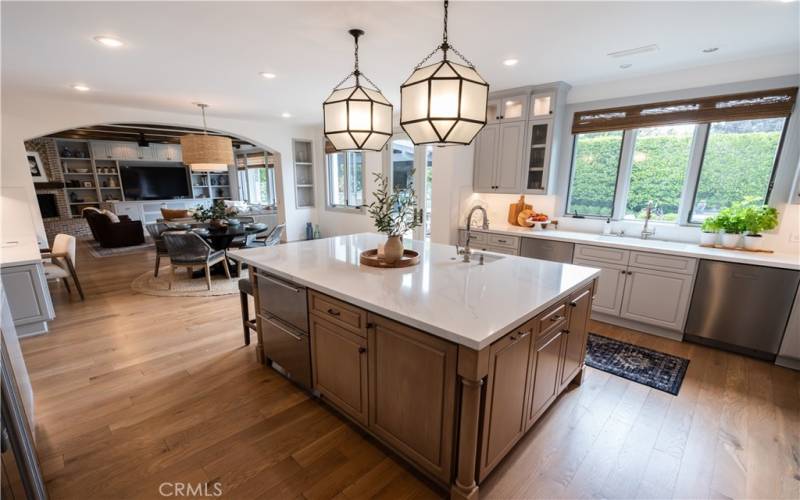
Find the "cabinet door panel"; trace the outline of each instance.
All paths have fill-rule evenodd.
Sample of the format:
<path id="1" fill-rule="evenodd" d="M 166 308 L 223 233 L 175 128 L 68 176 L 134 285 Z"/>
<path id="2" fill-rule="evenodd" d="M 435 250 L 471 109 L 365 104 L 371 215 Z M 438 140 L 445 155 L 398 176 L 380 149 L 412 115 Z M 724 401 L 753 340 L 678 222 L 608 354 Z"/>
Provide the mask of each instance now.
<path id="1" fill-rule="evenodd" d="M 520 189 L 522 160 L 524 149 L 524 141 L 526 130 L 525 122 L 513 122 L 500 124 L 500 130 L 496 172 L 496 192 L 518 193 Z"/>
<path id="2" fill-rule="evenodd" d="M 490 366 L 484 406 L 484 415 L 480 475 L 482 479 L 497 464 L 524 433 L 526 425 L 526 397 L 528 386 L 528 378 L 529 360 L 532 335 L 532 325 L 525 329 L 510 334 L 496 342 L 490 347 Z"/>
<path id="3" fill-rule="evenodd" d="M 666 272 L 635 268 L 630 268 L 631 274 L 627 276 L 624 297 L 621 310 L 622 317 L 671 329 L 682 331 L 687 313 L 691 292 L 692 276 Z"/>
<path id="4" fill-rule="evenodd" d="M 110 146 L 108 142 L 100 141 L 91 141 L 90 143 L 92 155 L 94 159 L 108 159 L 112 158 Z"/>
<path id="5" fill-rule="evenodd" d="M 626 270 L 628 266 L 620 266 L 579 259 L 574 259 L 573 264 L 583 265 L 591 267 L 600 268 L 601 272 L 595 290 L 595 299 L 592 308 L 595 311 L 616 316 L 619 316 L 622 304 L 625 287 Z"/>
<path id="6" fill-rule="evenodd" d="M 518 121 L 526 121 L 528 113 L 529 94 L 517 95 L 519 96 L 508 97 L 501 99 L 501 118 L 503 122 Z"/>
<path id="7" fill-rule="evenodd" d="M 368 405 L 366 340 L 335 325 L 311 315 L 310 315 L 313 382 L 314 388 L 334 405 L 363 424 L 367 425 Z"/>
<path id="8" fill-rule="evenodd" d="M 370 315 L 369 320 L 371 327 L 368 333 L 370 410 L 369 427 L 371 431 L 412 460 L 444 481 L 449 481 L 452 450 L 452 440 L 455 412 L 457 347 L 453 344 L 381 317 Z"/>
<path id="9" fill-rule="evenodd" d="M 568 330 L 565 335 L 564 362 L 561 379 L 562 386 L 567 384 L 583 366 L 588 332 L 588 319 L 592 301 L 592 286 L 587 288 L 572 295 L 570 303 Z"/>
<path id="10" fill-rule="evenodd" d="M 475 147 L 474 162 L 473 189 L 477 192 L 493 192 L 495 184 L 495 169 L 497 153 L 499 133 L 499 125 L 488 125 L 478 134 Z"/>
<path id="11" fill-rule="evenodd" d="M 555 399 L 558 394 L 561 352 L 563 338 L 563 332 L 559 330 L 536 341 L 531 357 L 529 370 L 532 375 L 532 387 L 530 391 L 528 409 L 527 425 L 529 429 L 539 417 Z"/>

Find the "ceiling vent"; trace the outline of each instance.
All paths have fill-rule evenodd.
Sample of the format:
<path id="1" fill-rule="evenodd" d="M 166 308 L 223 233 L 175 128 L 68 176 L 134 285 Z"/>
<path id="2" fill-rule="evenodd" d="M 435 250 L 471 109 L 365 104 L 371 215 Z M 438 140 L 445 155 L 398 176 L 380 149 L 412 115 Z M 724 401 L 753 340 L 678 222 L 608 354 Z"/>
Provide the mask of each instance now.
<path id="1" fill-rule="evenodd" d="M 607 55 L 614 58 L 620 58 L 644 53 L 653 52 L 657 51 L 659 48 L 657 44 L 652 44 L 644 46 L 608 53 Z"/>

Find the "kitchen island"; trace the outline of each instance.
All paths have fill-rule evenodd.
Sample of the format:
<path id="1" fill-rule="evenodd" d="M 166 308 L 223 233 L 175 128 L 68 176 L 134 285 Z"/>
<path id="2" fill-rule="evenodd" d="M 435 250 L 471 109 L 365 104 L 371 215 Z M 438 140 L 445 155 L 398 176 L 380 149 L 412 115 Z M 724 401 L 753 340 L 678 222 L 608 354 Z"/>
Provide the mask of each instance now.
<path id="1" fill-rule="evenodd" d="M 256 301 L 259 357 L 308 389 L 401 456 L 434 481 L 450 489 L 452 498 L 478 498 L 478 486 L 573 380 L 579 384 L 583 370 L 588 321 L 597 269 L 567 264 L 493 254 L 465 263 L 452 246 L 417 241 L 405 243 L 422 254 L 420 265 L 408 268 L 380 269 L 359 265 L 360 252 L 377 247 L 386 238 L 376 234 L 360 234 L 260 248 L 231 251 L 228 255 L 249 264 Z"/>

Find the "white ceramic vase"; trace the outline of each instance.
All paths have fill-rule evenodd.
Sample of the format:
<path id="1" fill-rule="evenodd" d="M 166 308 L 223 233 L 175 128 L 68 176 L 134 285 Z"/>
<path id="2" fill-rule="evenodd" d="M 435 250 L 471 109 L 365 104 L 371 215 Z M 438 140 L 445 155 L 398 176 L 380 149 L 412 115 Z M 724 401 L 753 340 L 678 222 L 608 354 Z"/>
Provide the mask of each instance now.
<path id="1" fill-rule="evenodd" d="M 741 238 L 741 234 L 733 233 L 722 233 L 721 239 L 721 243 L 723 247 L 728 248 L 734 248 L 738 247 Z"/>
<path id="2" fill-rule="evenodd" d="M 748 250 L 760 250 L 763 248 L 763 244 L 764 238 L 760 235 L 744 235 L 744 248 Z"/>
<path id="3" fill-rule="evenodd" d="M 708 232 L 702 231 L 700 237 L 700 245 L 702 246 L 713 247 L 717 242 L 718 236 L 718 232 Z"/>

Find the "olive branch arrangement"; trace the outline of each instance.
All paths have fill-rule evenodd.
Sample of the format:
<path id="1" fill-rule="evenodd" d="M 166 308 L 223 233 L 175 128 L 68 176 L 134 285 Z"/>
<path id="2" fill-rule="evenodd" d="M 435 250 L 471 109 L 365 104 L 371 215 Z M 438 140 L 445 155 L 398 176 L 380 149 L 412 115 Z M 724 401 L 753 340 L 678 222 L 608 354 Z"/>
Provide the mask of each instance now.
<path id="1" fill-rule="evenodd" d="M 389 237 L 400 236 L 420 225 L 421 221 L 421 213 L 417 209 L 416 195 L 412 184 L 410 188 L 396 190 L 390 189 L 388 178 L 380 173 L 374 173 L 377 188 L 373 195 L 375 199 L 368 207 L 368 212 L 375 222 L 375 226 L 379 232 L 384 233 Z M 414 170 L 408 174 L 413 178 Z"/>

